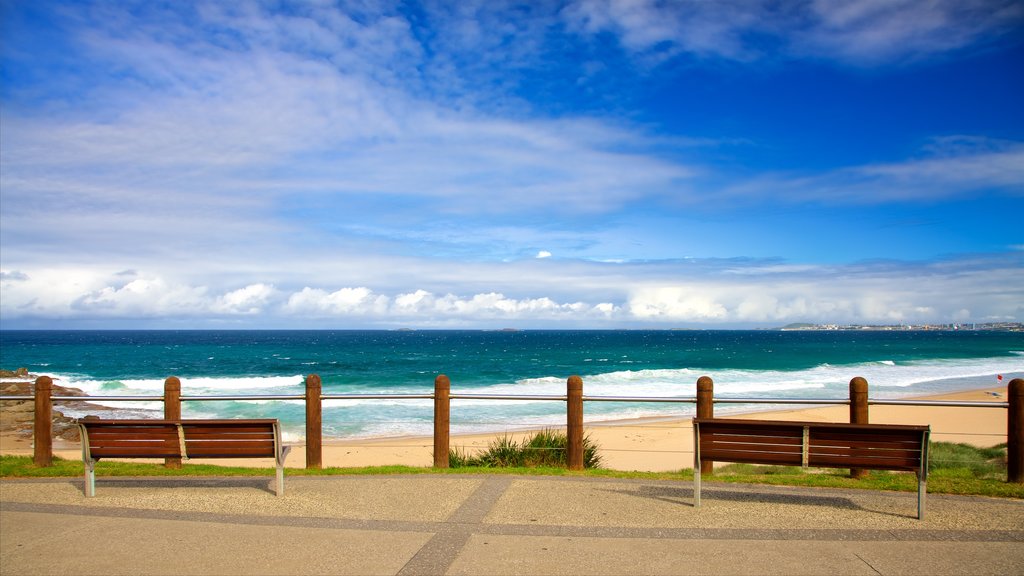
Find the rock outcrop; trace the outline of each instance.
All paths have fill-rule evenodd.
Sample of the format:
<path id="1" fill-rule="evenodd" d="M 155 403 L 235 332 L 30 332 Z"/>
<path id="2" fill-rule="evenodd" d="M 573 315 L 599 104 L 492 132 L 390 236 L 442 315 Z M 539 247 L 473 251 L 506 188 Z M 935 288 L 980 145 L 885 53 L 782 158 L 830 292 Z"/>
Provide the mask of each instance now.
<path id="1" fill-rule="evenodd" d="M 34 401 L 30 400 L 0 402 L 0 433 L 11 433 L 16 436 L 29 439 L 33 438 L 34 414 Z M 79 441 L 79 432 L 74 418 L 66 416 L 57 407 L 73 408 L 76 412 L 86 412 L 100 416 L 109 415 L 114 409 L 82 401 L 60 401 L 54 403 L 52 423 L 53 438 L 73 442 Z M 15 396 L 32 396 L 36 377 L 23 367 L 16 370 L 0 370 L 0 378 L 26 378 L 26 381 L 6 382 L 0 385 L 0 394 Z M 53 384 L 52 396 L 86 396 L 82 390 Z"/>

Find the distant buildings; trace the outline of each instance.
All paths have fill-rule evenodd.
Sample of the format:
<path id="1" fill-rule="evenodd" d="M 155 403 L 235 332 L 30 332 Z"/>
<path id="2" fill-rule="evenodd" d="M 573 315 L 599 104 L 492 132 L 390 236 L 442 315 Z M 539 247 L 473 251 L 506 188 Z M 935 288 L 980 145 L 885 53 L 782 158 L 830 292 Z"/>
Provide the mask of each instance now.
<path id="1" fill-rule="evenodd" d="M 802 330 L 817 331 L 839 330 L 890 331 L 926 330 L 937 331 L 1001 331 L 1024 332 L 1024 323 L 1008 322 L 997 322 L 995 323 L 965 323 L 931 324 L 869 325 L 853 324 L 849 325 L 829 324 L 815 324 L 801 323 L 791 324 L 781 327 L 781 331 L 798 331 Z"/>

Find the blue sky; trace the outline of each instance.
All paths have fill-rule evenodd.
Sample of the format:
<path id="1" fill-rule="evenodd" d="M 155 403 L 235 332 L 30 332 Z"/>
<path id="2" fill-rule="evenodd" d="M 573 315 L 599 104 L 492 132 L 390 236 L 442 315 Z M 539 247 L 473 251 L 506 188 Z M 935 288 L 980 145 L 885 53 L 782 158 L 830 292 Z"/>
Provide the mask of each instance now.
<path id="1" fill-rule="evenodd" d="M 771 327 L 793 322 L 884 323 L 1024 321 L 1024 2 L 1010 0 L 686 1 L 444 2 L 65 2 L 0 0 L 0 325 L 4 328 L 476 328 Z"/>

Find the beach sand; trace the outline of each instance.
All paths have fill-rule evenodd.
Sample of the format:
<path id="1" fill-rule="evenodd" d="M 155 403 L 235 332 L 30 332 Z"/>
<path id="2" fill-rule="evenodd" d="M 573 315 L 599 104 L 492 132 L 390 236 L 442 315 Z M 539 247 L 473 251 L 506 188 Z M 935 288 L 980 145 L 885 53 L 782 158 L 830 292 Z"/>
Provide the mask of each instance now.
<path id="1" fill-rule="evenodd" d="M 692 467 L 693 451 L 692 425 L 689 418 L 672 420 L 654 418 L 623 421 L 585 423 L 585 432 L 598 447 L 604 468 L 628 471 L 673 471 Z M 1006 442 L 1007 414 L 1005 409 L 980 407 L 974 408 L 918 406 L 874 406 L 869 407 L 869 421 L 875 423 L 931 425 L 933 441 L 964 443 L 985 447 Z M 324 467 L 355 467 L 388 465 L 431 466 L 433 446 L 431 437 L 394 438 L 324 441 L 322 461 Z M 738 413 L 727 412 L 719 406 L 716 416 L 724 417 L 833 422 L 849 422 L 849 406 L 841 405 Z M 926 400 L 1006 402 L 1006 387 L 988 387 L 981 389 L 916 398 Z M 503 432 L 452 436 L 451 445 L 469 453 L 482 449 Z M 32 454 L 31 442 L 7 433 L 0 435 L 0 454 Z M 191 463 L 270 467 L 274 464 L 268 459 L 240 460 L 195 460 Z M 55 442 L 54 455 L 73 460 L 82 458 L 79 443 Z M 286 467 L 301 468 L 305 466 L 305 445 L 294 445 L 286 461 Z M 518 440 L 531 432 L 517 431 L 506 434 Z"/>

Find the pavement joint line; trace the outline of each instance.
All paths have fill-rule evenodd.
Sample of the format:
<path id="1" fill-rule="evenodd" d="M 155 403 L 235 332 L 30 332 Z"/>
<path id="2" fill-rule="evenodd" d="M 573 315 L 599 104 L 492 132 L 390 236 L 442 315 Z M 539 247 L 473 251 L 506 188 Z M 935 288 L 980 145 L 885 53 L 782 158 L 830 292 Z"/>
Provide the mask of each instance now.
<path id="1" fill-rule="evenodd" d="M 863 558 L 859 553 L 853 552 L 853 556 L 862 562 L 876 574 L 882 576 L 882 573 L 877 570 L 872 564 Z"/>
<path id="2" fill-rule="evenodd" d="M 478 527 L 482 526 L 487 515 L 513 482 L 511 477 L 486 477 L 479 487 L 442 523 L 437 531 L 406 564 L 399 572 L 399 576 L 410 576 L 443 574 L 447 572 Z"/>
<path id="3" fill-rule="evenodd" d="M 211 512 L 140 509 L 0 501 L 0 511 L 168 520 L 248 525 L 284 526 L 377 531 L 467 534 L 618 538 L 631 539 L 732 540 L 899 541 L 1024 542 L 1024 530 L 890 529 L 699 528 L 636 527 L 624 526 L 585 526 L 538 524 L 506 524 L 485 522 L 486 516 L 514 481 L 533 481 L 541 479 L 530 476 L 498 476 L 450 475 L 446 477 L 482 480 L 480 485 L 445 521 L 386 520 L 305 516 L 232 514 Z M 666 480 L 543 477 L 543 481 L 571 481 L 678 486 L 678 481 Z M 64 478 L 0 479 L 0 487 L 5 483 L 66 483 L 81 485 L 81 479 Z M 225 476 L 221 477 L 204 477 L 203 483 L 238 482 L 241 477 Z M 945 499 L 972 501 L 988 498 L 957 495 L 935 495 Z M 850 494 L 849 489 L 821 489 L 820 493 Z M 299 481 L 328 481 L 331 477 L 295 477 Z M 755 485 L 759 490 L 775 488 L 782 492 L 791 488 Z M 732 485 L 723 489 L 743 490 L 745 485 Z M 138 477 L 159 483 L 160 477 Z M 1012 502 L 1023 509 L 1024 502 Z"/>
<path id="4" fill-rule="evenodd" d="M 0 512 L 27 512 L 64 515 L 110 517 L 230 524 L 324 528 L 329 529 L 435 533 L 445 530 L 461 529 L 476 534 L 515 536 L 593 537 L 598 538 L 691 540 L 836 541 L 948 541 L 971 542 L 1024 542 L 1024 531 L 1000 530 L 948 530 L 926 529 L 889 530 L 855 529 L 779 529 L 599 527 L 523 524 L 454 524 L 450 522 L 375 520 L 299 516 L 263 516 L 104 507 L 84 507 L 68 505 L 1 502 Z"/>

